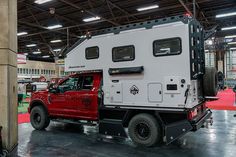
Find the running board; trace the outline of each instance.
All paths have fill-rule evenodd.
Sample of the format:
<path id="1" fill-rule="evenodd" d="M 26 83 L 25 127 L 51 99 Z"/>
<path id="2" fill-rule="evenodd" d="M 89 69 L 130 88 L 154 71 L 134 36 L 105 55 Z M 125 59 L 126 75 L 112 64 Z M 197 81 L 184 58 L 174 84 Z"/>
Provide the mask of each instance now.
<path id="1" fill-rule="evenodd" d="M 74 124 L 78 124 L 90 126 L 95 126 L 98 124 L 91 121 L 81 120 L 80 122 L 78 119 L 78 121 L 67 119 L 51 119 L 52 121 L 66 123 Z"/>

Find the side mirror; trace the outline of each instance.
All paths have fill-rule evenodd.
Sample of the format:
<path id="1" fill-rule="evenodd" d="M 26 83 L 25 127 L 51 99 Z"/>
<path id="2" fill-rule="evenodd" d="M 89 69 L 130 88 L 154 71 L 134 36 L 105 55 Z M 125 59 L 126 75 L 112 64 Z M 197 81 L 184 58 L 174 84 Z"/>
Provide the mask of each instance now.
<path id="1" fill-rule="evenodd" d="M 34 92 L 38 89 L 37 88 L 36 85 L 32 85 L 31 87 L 31 91 Z"/>
<path id="2" fill-rule="evenodd" d="M 37 89 L 36 85 L 28 84 L 26 86 L 26 92 L 29 93 L 35 92 Z"/>

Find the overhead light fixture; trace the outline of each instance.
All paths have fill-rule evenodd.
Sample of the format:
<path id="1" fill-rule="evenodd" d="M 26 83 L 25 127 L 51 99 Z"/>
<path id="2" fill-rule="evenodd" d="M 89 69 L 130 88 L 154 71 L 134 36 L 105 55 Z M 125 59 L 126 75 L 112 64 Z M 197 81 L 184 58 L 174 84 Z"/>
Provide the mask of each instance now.
<path id="1" fill-rule="evenodd" d="M 225 36 L 225 38 L 236 38 L 236 35 L 232 35 L 230 36 Z"/>
<path id="2" fill-rule="evenodd" d="M 57 40 L 53 40 L 49 42 L 53 43 L 58 43 L 63 41 L 59 39 Z"/>
<path id="3" fill-rule="evenodd" d="M 222 32 L 224 30 L 229 30 L 236 29 L 236 26 L 231 26 L 233 27 L 227 27 L 221 28 Z"/>
<path id="4" fill-rule="evenodd" d="M 26 45 L 26 47 L 35 47 L 37 45 L 35 44 L 28 44 L 30 45 Z"/>
<path id="5" fill-rule="evenodd" d="M 54 49 L 53 51 L 57 52 L 62 50 L 60 49 Z"/>
<path id="6" fill-rule="evenodd" d="M 228 44 L 230 45 L 235 44 L 236 44 L 236 42 L 229 42 Z"/>
<path id="7" fill-rule="evenodd" d="M 206 40 L 206 44 L 209 45 L 213 45 L 213 41 L 210 39 L 211 40 Z"/>
<path id="8" fill-rule="evenodd" d="M 53 0 L 35 0 L 36 5 L 37 4 L 41 4 L 46 3 L 51 1 Z"/>
<path id="9" fill-rule="evenodd" d="M 63 26 L 60 24 L 55 24 L 57 25 L 52 25 L 47 27 L 47 29 L 51 29 L 49 30 L 60 28 Z"/>
<path id="10" fill-rule="evenodd" d="M 21 32 L 17 33 L 17 36 L 20 36 L 28 34 L 27 32 Z"/>
<path id="11" fill-rule="evenodd" d="M 85 35 L 81 35 L 83 36 L 79 36 L 79 38 L 87 38 L 87 36 Z"/>
<path id="12" fill-rule="evenodd" d="M 216 15 L 216 18 L 220 18 L 225 17 L 232 16 L 236 15 L 236 12 L 232 12 L 228 13 L 220 14 Z"/>
<path id="13" fill-rule="evenodd" d="M 27 54 L 29 53 L 24 53 L 25 56 L 29 55 Z"/>
<path id="14" fill-rule="evenodd" d="M 236 50 L 236 47 L 232 47 L 232 48 L 229 49 L 231 50 Z"/>
<path id="15" fill-rule="evenodd" d="M 137 11 L 141 12 L 139 11 L 144 11 L 158 8 L 160 7 L 157 5 L 152 5 L 150 6 L 149 6 L 137 8 Z"/>
<path id="16" fill-rule="evenodd" d="M 83 19 L 84 22 L 89 22 L 99 20 L 102 18 L 98 16 L 95 17 L 92 17 Z"/>
<path id="17" fill-rule="evenodd" d="M 31 52 L 34 54 L 41 54 L 41 51 L 33 51 L 35 52 Z"/>
<path id="18" fill-rule="evenodd" d="M 48 55 L 44 55 L 46 56 L 42 56 L 42 58 L 49 58 L 51 56 Z"/>
<path id="19" fill-rule="evenodd" d="M 209 50 L 205 50 L 205 52 L 209 52 Z"/>

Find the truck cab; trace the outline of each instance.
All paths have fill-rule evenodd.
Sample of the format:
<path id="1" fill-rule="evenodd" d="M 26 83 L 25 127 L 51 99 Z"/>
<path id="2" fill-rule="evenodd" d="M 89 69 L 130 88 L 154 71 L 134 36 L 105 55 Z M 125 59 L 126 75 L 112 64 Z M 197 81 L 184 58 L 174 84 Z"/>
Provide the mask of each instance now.
<path id="1" fill-rule="evenodd" d="M 57 118 L 77 120 L 77 119 L 81 120 L 85 120 L 98 121 L 98 94 L 101 82 L 101 74 L 97 73 L 92 73 L 84 74 L 80 74 L 74 74 L 67 77 L 52 87 L 46 90 L 34 92 L 31 99 L 29 110 L 31 114 L 31 122 L 33 126 L 37 129 L 41 129 L 46 127 L 50 123 L 46 122 L 43 126 L 40 122 L 42 118 L 46 121 L 49 121 L 49 119 Z M 44 114 L 34 114 L 34 112 L 47 112 Z M 45 115 L 45 118 L 40 116 Z"/>

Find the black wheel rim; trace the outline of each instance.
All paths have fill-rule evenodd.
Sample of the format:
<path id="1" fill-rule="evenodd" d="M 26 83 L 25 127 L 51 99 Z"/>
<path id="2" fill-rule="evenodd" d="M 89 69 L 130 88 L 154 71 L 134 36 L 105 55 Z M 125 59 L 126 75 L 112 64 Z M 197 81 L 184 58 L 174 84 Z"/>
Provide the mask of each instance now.
<path id="1" fill-rule="evenodd" d="M 146 123 L 141 123 L 137 124 L 135 128 L 135 132 L 138 137 L 139 138 L 143 140 L 148 139 L 149 138 L 151 133 L 150 128 Z"/>
<path id="2" fill-rule="evenodd" d="M 35 113 L 33 117 L 33 119 L 36 125 L 37 123 L 37 125 L 40 124 L 41 120 L 41 118 L 40 114 L 36 113 Z"/>

